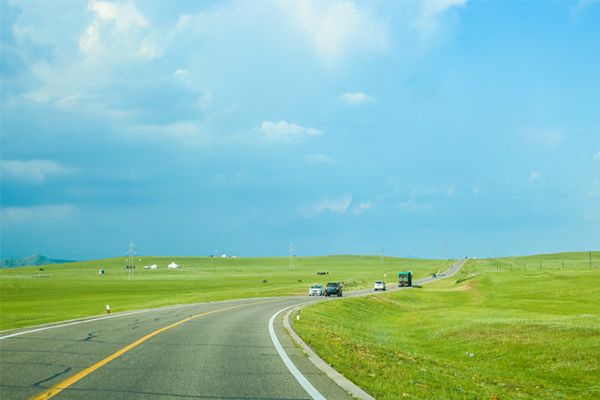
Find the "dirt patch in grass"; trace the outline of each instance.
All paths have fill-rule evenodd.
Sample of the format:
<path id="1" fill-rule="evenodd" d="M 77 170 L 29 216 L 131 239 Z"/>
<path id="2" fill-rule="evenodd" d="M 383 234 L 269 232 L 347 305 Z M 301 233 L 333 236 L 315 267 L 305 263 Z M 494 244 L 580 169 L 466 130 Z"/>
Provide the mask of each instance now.
<path id="1" fill-rule="evenodd" d="M 475 289 L 474 286 L 470 285 L 468 283 L 456 288 L 455 290 L 458 291 L 467 291 Z"/>

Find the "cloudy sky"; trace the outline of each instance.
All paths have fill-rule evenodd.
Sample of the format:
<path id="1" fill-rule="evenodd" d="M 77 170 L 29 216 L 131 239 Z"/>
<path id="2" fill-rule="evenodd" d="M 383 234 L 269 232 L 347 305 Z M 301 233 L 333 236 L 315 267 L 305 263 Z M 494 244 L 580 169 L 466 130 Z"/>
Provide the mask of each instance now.
<path id="1" fill-rule="evenodd" d="M 489 1 L 467 0 L 395 1 L 156 1 L 1 1 L 1 258 L 41 253 L 49 257 L 80 260 L 124 256 L 132 240 L 138 255 L 193 255 L 287 256 L 292 242 L 297 256 L 340 254 L 381 254 L 432 258 L 549 253 L 600 249 L 600 1 Z"/>

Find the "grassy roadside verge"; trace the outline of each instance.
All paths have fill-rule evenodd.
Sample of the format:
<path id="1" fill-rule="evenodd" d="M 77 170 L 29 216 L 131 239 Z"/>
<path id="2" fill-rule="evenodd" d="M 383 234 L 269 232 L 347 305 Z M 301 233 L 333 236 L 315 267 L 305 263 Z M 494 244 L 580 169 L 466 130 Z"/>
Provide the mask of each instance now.
<path id="1" fill-rule="evenodd" d="M 296 295 L 307 295 L 310 285 L 331 282 L 343 282 L 345 291 L 369 287 L 387 274 L 391 279 L 401 270 L 412 269 L 417 277 L 423 277 L 439 269 L 447 268 L 452 262 L 436 260 L 418 260 L 387 257 L 383 265 L 379 256 L 359 256 L 342 255 L 318 257 L 296 257 L 291 271 L 289 257 L 274 258 L 158 257 L 142 257 L 142 261 L 136 260 L 136 264 L 147 265 L 157 263 L 159 270 L 134 269 L 134 280 L 129 280 L 129 270 L 124 269 L 125 257 L 37 267 L 28 267 L 0 270 L 0 329 L 4 330 L 96 315 L 106 314 L 106 305 L 110 305 L 112 312 L 117 312 L 181 304 L 233 299 Z M 166 269 L 171 261 L 181 265 L 181 269 Z M 317 272 L 329 272 L 318 276 Z M 101 268 L 105 273 L 99 275 Z"/>
<path id="2" fill-rule="evenodd" d="M 319 304 L 303 309 L 301 321 L 295 323 L 295 330 L 316 352 L 337 370 L 379 400 L 404 398 L 439 399 L 600 399 L 600 385 L 597 378 L 600 374 L 600 269 L 587 267 L 587 253 L 567 256 L 571 268 L 562 269 L 562 260 L 553 259 L 554 269 L 550 265 L 551 257 L 545 257 L 539 270 L 539 259 L 527 258 L 533 268 L 515 268 L 522 265 L 522 259 L 487 260 L 470 261 L 455 277 L 416 289 Z"/>

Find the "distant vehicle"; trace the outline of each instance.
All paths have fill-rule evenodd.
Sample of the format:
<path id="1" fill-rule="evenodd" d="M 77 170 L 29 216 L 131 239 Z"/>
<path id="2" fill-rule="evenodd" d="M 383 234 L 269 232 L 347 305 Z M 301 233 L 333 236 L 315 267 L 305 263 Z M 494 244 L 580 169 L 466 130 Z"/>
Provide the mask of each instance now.
<path id="1" fill-rule="evenodd" d="M 323 286 L 321 285 L 314 285 L 310 287 L 309 292 L 309 296 L 322 296 L 325 294 L 325 290 Z"/>
<path id="2" fill-rule="evenodd" d="M 374 291 L 375 291 L 379 290 L 386 291 L 386 283 L 383 281 L 376 281 L 374 285 Z"/>
<path id="3" fill-rule="evenodd" d="M 327 283 L 325 291 L 325 295 L 327 296 L 336 295 L 339 297 L 343 296 L 342 295 L 342 291 L 343 287 L 338 283 Z"/>
<path id="4" fill-rule="evenodd" d="M 412 271 L 408 271 L 406 272 L 400 272 L 398 275 L 398 282 L 399 286 L 412 286 Z"/>

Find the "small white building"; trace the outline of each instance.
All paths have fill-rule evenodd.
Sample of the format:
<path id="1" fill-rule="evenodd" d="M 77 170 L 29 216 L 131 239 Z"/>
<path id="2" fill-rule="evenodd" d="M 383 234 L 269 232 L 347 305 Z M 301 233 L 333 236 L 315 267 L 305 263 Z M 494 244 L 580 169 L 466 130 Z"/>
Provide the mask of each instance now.
<path id="1" fill-rule="evenodd" d="M 180 267 L 181 266 L 173 262 L 167 266 L 169 267 L 167 268 L 174 269 L 179 269 Z"/>
<path id="2" fill-rule="evenodd" d="M 144 265 L 143 269 L 158 269 L 158 265 L 156 264 L 151 264 L 153 265 L 145 266 Z"/>

